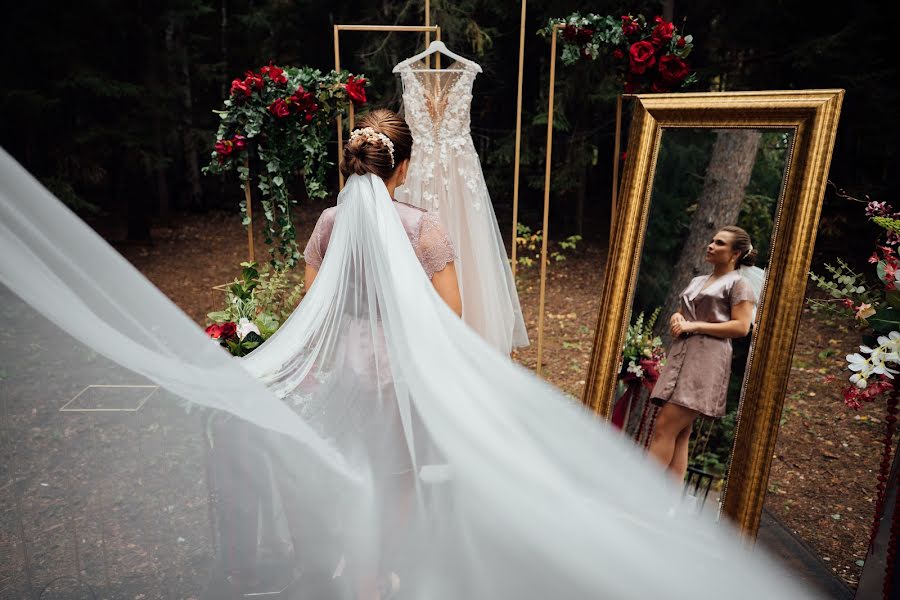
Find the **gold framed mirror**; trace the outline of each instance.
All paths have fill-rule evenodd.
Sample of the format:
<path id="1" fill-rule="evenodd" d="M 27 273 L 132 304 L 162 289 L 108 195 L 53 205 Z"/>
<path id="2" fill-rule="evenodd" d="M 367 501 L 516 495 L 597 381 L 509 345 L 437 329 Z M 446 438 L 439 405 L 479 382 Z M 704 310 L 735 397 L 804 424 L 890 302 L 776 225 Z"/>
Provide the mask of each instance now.
<path id="1" fill-rule="evenodd" d="M 705 361 L 701 370 L 717 373 L 714 407 L 700 408 L 699 417 L 731 418 L 732 428 L 723 436 L 729 455 L 719 467 L 718 508 L 752 539 L 757 533 L 785 393 L 844 90 L 738 92 L 636 95 L 618 206 L 605 273 L 598 320 L 583 402 L 604 418 L 610 419 L 615 405 L 621 426 L 641 443 L 651 446 L 647 430 L 663 431 L 672 418 L 665 415 L 654 429 L 653 417 L 673 401 L 645 399 L 643 410 L 620 410 L 624 382 L 634 384 L 635 376 L 646 377 L 639 361 L 623 361 L 623 346 L 640 330 L 660 348 L 679 349 L 662 361 L 658 382 L 668 378 L 668 393 L 672 391 L 671 373 L 687 345 L 716 347 L 715 356 L 728 354 L 725 371 Z M 741 304 L 732 296 L 731 323 L 744 322 L 746 330 L 699 327 L 689 332 L 671 328 L 669 316 L 701 295 L 737 287 L 738 276 L 720 274 L 739 265 L 751 252 L 763 259 L 763 275 L 752 301 Z M 739 248 L 733 233 L 721 229 L 743 219 L 753 244 Z M 705 419 L 694 425 L 691 453 L 699 446 Z M 664 396 L 647 380 L 645 395 Z M 652 311 L 659 317 L 652 332 L 648 322 Z M 640 421 L 637 432 L 628 429 L 634 420 Z M 676 458 L 682 447 L 672 441 Z M 721 256 L 717 254 L 716 243 L 724 244 Z M 704 444 L 713 437 L 709 426 Z M 661 342 L 669 334 L 672 342 Z"/>

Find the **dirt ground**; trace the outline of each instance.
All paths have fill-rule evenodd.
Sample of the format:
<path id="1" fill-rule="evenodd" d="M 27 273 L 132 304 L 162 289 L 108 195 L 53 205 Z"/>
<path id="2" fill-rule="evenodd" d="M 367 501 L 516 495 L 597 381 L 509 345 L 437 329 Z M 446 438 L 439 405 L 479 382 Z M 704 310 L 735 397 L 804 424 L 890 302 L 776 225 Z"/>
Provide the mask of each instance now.
<path id="1" fill-rule="evenodd" d="M 844 356 L 858 344 L 858 335 L 836 324 L 825 322 L 805 310 L 801 324 L 769 486 L 767 507 L 804 540 L 851 588 L 858 582 L 870 527 L 883 432 L 883 404 L 865 406 L 857 413 L 842 405 L 838 384 L 823 382 L 825 374 L 839 369 Z M 200 325 L 206 325 L 206 312 L 219 309 L 224 293 L 211 289 L 234 278 L 247 254 L 246 237 L 234 213 L 213 213 L 201 215 L 179 215 L 170 225 L 153 228 L 154 246 L 116 244 L 117 248 L 146 276 Z M 544 348 L 544 372 L 547 379 L 575 397 L 581 397 L 594 331 L 600 309 L 598 295 L 602 281 L 606 248 L 586 243 L 567 256 L 567 260 L 550 266 L 547 289 Z M 538 286 L 537 266 L 520 270 L 520 297 L 533 345 L 515 354 L 514 359 L 532 369 L 536 361 Z M 313 205 L 298 214 L 298 240 L 306 240 L 323 205 Z M 106 232 L 115 240 L 117 232 Z"/>

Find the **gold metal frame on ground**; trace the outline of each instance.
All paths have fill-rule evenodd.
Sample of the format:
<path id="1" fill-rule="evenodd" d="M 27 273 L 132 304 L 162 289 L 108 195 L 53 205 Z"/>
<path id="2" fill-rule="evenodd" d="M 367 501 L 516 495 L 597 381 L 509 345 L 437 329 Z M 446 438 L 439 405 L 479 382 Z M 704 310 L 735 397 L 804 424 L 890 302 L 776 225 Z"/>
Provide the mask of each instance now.
<path id="1" fill-rule="evenodd" d="M 542 369 L 546 281 L 549 217 L 550 186 L 554 115 L 554 107 L 558 32 L 562 25 L 554 24 L 551 31 L 550 70 L 548 93 L 548 107 L 546 145 L 543 219 L 542 224 L 542 242 L 540 256 L 541 266 L 539 288 L 538 333 L 536 374 L 541 375 Z M 620 151 L 623 99 L 634 98 L 634 94 L 619 94 L 616 103 L 616 121 L 614 146 L 610 222 L 610 244 L 612 244 L 612 236 L 616 217 L 618 196 Z M 516 250 L 515 246 L 518 198 L 518 172 L 519 152 L 518 141 L 521 127 L 519 119 L 517 126 L 516 167 L 516 186 L 514 195 L 513 242 L 513 274 L 515 275 Z M 520 51 L 519 109 L 521 112 L 521 66 L 524 37 Z M 524 22 L 525 16 L 523 0 L 522 27 L 524 33 Z"/>
<path id="2" fill-rule="evenodd" d="M 380 26 L 358 25 L 334 25 L 334 43 L 335 71 L 341 72 L 339 39 L 341 31 L 370 32 L 403 32 L 426 33 L 426 48 L 430 39 L 430 33 L 435 33 L 435 39 L 440 41 L 441 31 L 439 26 L 428 24 L 430 19 L 428 6 L 426 2 L 426 26 L 411 26 L 389 25 Z M 343 120 L 340 114 L 337 118 L 337 136 L 338 158 L 337 163 L 340 167 L 343 144 Z M 349 129 L 353 130 L 355 121 L 353 106 L 351 102 L 349 109 Z M 344 183 L 343 174 L 339 172 L 339 189 L 343 189 Z"/>
<path id="3" fill-rule="evenodd" d="M 822 203 L 844 94 L 843 90 L 798 91 L 658 94 L 636 95 L 614 233 L 606 265 L 597 326 L 583 401 L 605 419 L 610 416 L 625 330 L 627 326 L 647 223 L 656 162 L 663 128 L 737 128 L 792 129 L 793 144 L 786 170 L 783 193 L 778 210 L 770 255 L 769 274 L 761 301 L 738 419 L 722 511 L 753 539 L 758 529 L 795 344 Z"/>

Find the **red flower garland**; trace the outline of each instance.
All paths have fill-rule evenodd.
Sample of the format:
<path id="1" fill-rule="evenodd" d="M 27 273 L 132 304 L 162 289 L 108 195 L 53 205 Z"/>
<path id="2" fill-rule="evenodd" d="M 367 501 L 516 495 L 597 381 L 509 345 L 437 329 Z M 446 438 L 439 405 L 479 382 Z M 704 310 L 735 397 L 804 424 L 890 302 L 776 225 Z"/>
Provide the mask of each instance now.
<path id="1" fill-rule="evenodd" d="M 882 516 L 886 494 L 886 487 L 891 468 L 893 439 L 896 429 L 898 406 L 898 401 L 900 394 L 897 390 L 892 390 L 887 400 L 885 423 L 885 436 L 883 440 L 883 451 L 879 474 L 877 479 L 876 494 L 875 516 L 870 533 L 869 545 L 874 542 L 878 529 L 878 523 Z"/>

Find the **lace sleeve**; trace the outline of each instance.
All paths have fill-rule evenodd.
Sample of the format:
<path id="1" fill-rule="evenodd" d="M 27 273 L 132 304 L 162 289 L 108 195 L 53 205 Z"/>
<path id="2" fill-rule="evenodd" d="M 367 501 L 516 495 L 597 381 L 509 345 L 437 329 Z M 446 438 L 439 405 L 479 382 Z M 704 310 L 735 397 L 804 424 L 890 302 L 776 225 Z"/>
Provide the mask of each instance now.
<path id="1" fill-rule="evenodd" d="M 333 221 L 332 211 L 326 210 L 320 216 L 305 248 L 303 256 L 305 263 L 317 270 L 321 267 L 330 234 Z"/>
<path id="2" fill-rule="evenodd" d="M 417 240 L 414 245 L 417 256 L 430 280 L 434 274 L 444 269 L 446 265 L 456 260 L 457 256 L 452 242 L 447 233 L 434 213 L 425 213 L 421 218 Z"/>
<path id="3" fill-rule="evenodd" d="M 755 305 L 758 301 L 750 283 L 741 277 L 733 284 L 730 294 L 730 303 L 732 307 L 744 301 L 750 301 Z"/>

